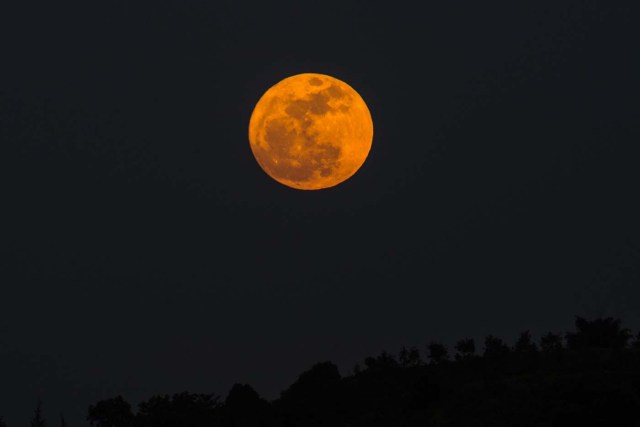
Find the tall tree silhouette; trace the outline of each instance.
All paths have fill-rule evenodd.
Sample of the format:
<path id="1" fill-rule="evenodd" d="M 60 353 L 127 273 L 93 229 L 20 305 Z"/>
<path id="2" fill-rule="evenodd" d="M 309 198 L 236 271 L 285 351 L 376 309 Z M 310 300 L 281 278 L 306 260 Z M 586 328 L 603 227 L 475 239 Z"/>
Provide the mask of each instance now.
<path id="1" fill-rule="evenodd" d="M 629 329 L 621 327 L 621 320 L 609 317 L 605 318 L 597 318 L 591 321 L 585 319 L 576 315 L 575 322 L 576 332 L 569 332 L 565 335 L 568 348 L 573 350 L 584 348 L 598 348 L 621 349 L 627 347 L 628 343 L 631 338 L 631 333 Z"/>
<path id="2" fill-rule="evenodd" d="M 46 426 L 46 422 L 43 416 L 42 411 L 42 401 L 40 397 L 38 397 L 35 411 L 30 423 L 31 427 L 44 427 Z"/>
<path id="3" fill-rule="evenodd" d="M 535 353 L 537 350 L 537 346 L 532 338 L 529 330 L 524 330 L 526 331 L 521 332 L 514 346 L 514 352 L 524 354 Z"/>
<path id="4" fill-rule="evenodd" d="M 455 356 L 456 360 L 465 360 L 470 358 L 474 356 L 476 350 L 475 346 L 475 342 L 473 338 L 465 338 L 460 340 L 456 343 L 454 347 L 457 352 Z"/>
<path id="5" fill-rule="evenodd" d="M 231 388 L 225 400 L 223 408 L 222 425 L 226 427 L 256 427 L 270 425 L 271 421 L 270 407 L 268 402 L 260 397 L 258 393 L 248 384 L 235 383 Z"/>
<path id="6" fill-rule="evenodd" d="M 428 354 L 428 358 L 432 364 L 439 364 L 448 361 L 449 357 L 448 350 L 446 346 L 439 342 L 431 341 L 427 346 Z"/>
<path id="7" fill-rule="evenodd" d="M 212 393 L 208 394 L 183 392 L 171 396 L 167 395 L 156 395 L 138 405 L 138 413 L 136 417 L 136 426 L 147 427 L 172 427 L 177 426 L 200 427 L 210 427 L 218 422 L 219 397 Z"/>
<path id="8" fill-rule="evenodd" d="M 554 354 L 562 351 L 563 347 L 563 340 L 561 335 L 549 332 L 540 338 L 540 347 L 542 351 L 547 354 Z"/>
<path id="9" fill-rule="evenodd" d="M 529 330 L 525 330 L 519 334 L 513 347 L 512 362 L 510 367 L 513 372 L 525 373 L 535 368 L 539 362 L 539 354 L 538 347 L 534 341 Z"/>
<path id="10" fill-rule="evenodd" d="M 400 350 L 398 356 L 400 366 L 407 368 L 419 367 L 422 363 L 420 353 L 418 348 L 414 346 L 408 349 L 403 346 Z"/>
<path id="11" fill-rule="evenodd" d="M 396 360 L 394 356 L 386 351 L 382 351 L 377 357 L 366 357 L 364 362 L 367 369 L 372 370 L 384 370 L 397 368 L 399 365 L 398 361 Z"/>
<path id="12" fill-rule="evenodd" d="M 86 419 L 90 422 L 91 425 L 96 424 L 97 427 L 129 427 L 133 425 L 134 417 L 130 404 L 121 396 L 116 396 L 116 397 L 100 401 L 94 405 L 90 405 Z"/>
<path id="13" fill-rule="evenodd" d="M 337 367 L 333 362 L 325 361 L 314 364 L 310 369 L 300 374 L 297 380 L 281 393 L 280 397 L 275 403 L 277 415 L 285 424 L 311 426 L 326 425 L 322 423 L 332 423 L 338 418 L 340 397 L 341 376 Z"/>
<path id="14" fill-rule="evenodd" d="M 66 421 L 64 416 L 61 412 L 60 417 L 60 427 L 66 427 Z"/>
<path id="15" fill-rule="evenodd" d="M 508 346 L 504 342 L 501 338 L 496 337 L 492 335 L 487 335 L 484 340 L 484 356 L 489 358 L 494 357 L 502 357 L 507 355 L 510 351 Z"/>
<path id="16" fill-rule="evenodd" d="M 635 337 L 632 342 L 631 341 L 630 347 L 635 350 L 640 350 L 640 331 Z"/>

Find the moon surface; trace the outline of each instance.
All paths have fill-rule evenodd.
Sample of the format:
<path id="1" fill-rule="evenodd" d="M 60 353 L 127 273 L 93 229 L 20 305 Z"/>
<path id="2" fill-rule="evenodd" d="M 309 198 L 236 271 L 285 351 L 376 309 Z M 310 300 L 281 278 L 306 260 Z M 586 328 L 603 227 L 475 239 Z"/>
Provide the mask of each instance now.
<path id="1" fill-rule="evenodd" d="M 364 163 L 371 149 L 373 137 L 373 123 L 369 109 L 359 94 L 348 84 L 329 75 L 313 73 L 302 73 L 285 78 L 268 89 L 258 101 L 251 116 L 249 126 L 249 142 L 254 156 L 261 168 L 276 181 L 292 188 L 304 190 L 316 190 L 336 186 L 354 175 Z"/>

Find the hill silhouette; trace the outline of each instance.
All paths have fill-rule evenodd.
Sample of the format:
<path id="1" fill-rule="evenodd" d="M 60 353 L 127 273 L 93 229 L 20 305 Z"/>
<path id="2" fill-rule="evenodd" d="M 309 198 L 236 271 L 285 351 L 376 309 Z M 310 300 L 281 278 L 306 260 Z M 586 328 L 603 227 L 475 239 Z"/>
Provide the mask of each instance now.
<path id="1" fill-rule="evenodd" d="M 634 335 L 616 319 L 609 317 L 590 320 L 576 316 L 574 331 L 563 333 L 546 333 L 536 343 L 528 331 L 523 331 L 510 346 L 498 337 L 488 334 L 480 344 L 468 338 L 459 339 L 452 350 L 434 340 L 424 345 L 424 358 L 418 347 L 402 347 L 396 356 L 383 350 L 379 355 L 367 357 L 347 375 L 342 375 L 332 361 L 319 361 L 305 371 L 276 399 L 269 401 L 263 398 L 248 384 L 235 383 L 224 398 L 220 395 L 182 392 L 171 395 L 155 395 L 133 407 L 121 395 L 99 401 L 89 406 L 86 419 L 94 427 L 309 427 L 444 426 L 540 427 L 545 426 L 640 426 L 640 333 Z M 44 426 L 39 401 L 31 425 Z M 0 426 L 7 427 L 0 416 Z"/>

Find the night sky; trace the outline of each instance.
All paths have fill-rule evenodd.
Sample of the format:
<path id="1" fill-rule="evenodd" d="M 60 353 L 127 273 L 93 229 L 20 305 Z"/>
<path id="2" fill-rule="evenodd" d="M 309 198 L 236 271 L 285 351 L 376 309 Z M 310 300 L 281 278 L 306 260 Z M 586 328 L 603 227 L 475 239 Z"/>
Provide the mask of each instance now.
<path id="1" fill-rule="evenodd" d="M 625 2 L 581 1 L 288 2 L 188 1 L 4 2 L 0 13 L 0 411 L 10 427 L 27 424 L 40 395 L 51 427 L 63 411 L 70 426 L 83 426 L 88 404 L 120 394 L 134 405 L 154 395 L 187 391 L 226 395 L 233 382 L 250 383 L 264 398 L 273 399 L 314 363 L 330 359 L 346 374 L 367 356 L 414 345 L 423 350 L 430 339 L 451 345 L 459 339 L 493 334 L 510 343 L 526 328 L 534 335 L 572 330 L 575 316 L 616 316 L 636 332 L 640 327 L 640 160 L 638 106 L 640 65 L 636 16 Z M 303 72 L 327 73 L 352 85 L 368 104 L 374 123 L 374 140 L 367 162 L 349 181 L 323 191 L 302 191 L 283 186 L 265 174 L 252 156 L 247 133 L 251 111 L 263 92 L 284 77 Z"/>

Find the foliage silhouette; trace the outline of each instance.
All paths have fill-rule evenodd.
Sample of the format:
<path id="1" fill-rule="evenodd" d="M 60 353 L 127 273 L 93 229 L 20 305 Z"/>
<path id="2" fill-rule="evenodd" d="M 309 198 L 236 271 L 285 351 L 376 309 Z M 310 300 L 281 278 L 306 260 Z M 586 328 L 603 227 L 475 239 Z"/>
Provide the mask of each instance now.
<path id="1" fill-rule="evenodd" d="M 640 350 L 640 333 L 638 333 L 635 337 L 633 341 L 631 343 L 631 348 L 635 350 Z"/>
<path id="2" fill-rule="evenodd" d="M 249 384 L 234 383 L 223 402 L 215 394 L 201 395 L 185 393 L 152 397 L 139 405 L 136 414 L 132 413 L 130 405 L 119 396 L 90 406 L 87 419 L 101 427 L 133 426 L 138 427 L 304 427 L 460 426 L 533 427 L 595 426 L 640 427 L 640 347 L 638 337 L 630 343 L 632 335 L 617 319 L 601 318 L 590 320 L 576 317 L 575 331 L 563 334 L 550 332 L 540 337 L 538 346 L 528 330 L 520 333 L 512 347 L 492 334 L 484 337 L 484 352 L 477 354 L 473 338 L 465 338 L 455 343 L 455 360 L 449 360 L 447 346 L 432 340 L 427 346 L 429 363 L 423 363 L 416 347 L 401 346 L 397 359 L 386 351 L 367 357 L 348 375 L 342 376 L 337 366 L 330 361 L 317 362 L 304 372 L 273 401 L 264 400 Z"/>
<path id="3" fill-rule="evenodd" d="M 399 365 L 394 356 L 386 351 L 382 351 L 377 357 L 369 357 L 365 358 L 364 362 L 367 369 L 380 370 L 396 369 Z"/>
<path id="4" fill-rule="evenodd" d="M 339 406 L 340 398 L 341 376 L 337 366 L 329 360 L 315 364 L 308 370 L 299 375 L 298 379 L 287 389 L 282 392 L 280 398 L 275 401 L 276 416 L 286 425 L 319 425 L 316 420 L 337 420 L 340 410 Z"/>
<path id="5" fill-rule="evenodd" d="M 218 411 L 219 405 L 219 397 L 214 394 L 193 394 L 185 392 L 170 395 L 154 396 L 138 405 L 139 409 L 135 419 L 135 425 L 143 427 L 172 427 L 176 426 L 193 427 L 201 427 L 210 426 L 219 421 Z"/>
<path id="6" fill-rule="evenodd" d="M 630 331 L 626 328 L 621 328 L 621 319 L 614 319 L 610 317 L 604 318 L 598 318 L 590 321 L 578 316 L 575 320 L 576 332 L 570 332 L 566 334 L 566 338 L 567 344 L 570 349 L 593 348 L 600 348 L 621 349 L 627 347 L 628 343 L 632 336 Z"/>
<path id="7" fill-rule="evenodd" d="M 432 341 L 427 345 L 428 353 L 428 358 L 432 364 L 440 364 L 445 362 L 449 360 L 448 348 L 442 344 L 438 342 Z"/>
<path id="8" fill-rule="evenodd" d="M 518 353 L 522 353 L 527 354 L 536 353 L 538 350 L 537 346 L 533 340 L 529 331 L 529 330 L 521 332 L 518 338 L 514 347 L 514 351 Z"/>
<path id="9" fill-rule="evenodd" d="M 44 427 L 46 426 L 46 422 L 43 416 L 42 411 L 42 401 L 40 397 L 38 397 L 36 406 L 33 417 L 32 418 L 30 423 L 31 427 Z"/>
<path id="10" fill-rule="evenodd" d="M 543 352 L 549 354 L 557 354 L 563 350 L 563 341 L 561 335 L 549 332 L 540 339 L 540 347 Z"/>
<path id="11" fill-rule="evenodd" d="M 0 416 L 0 427 L 7 427 L 7 425 L 2 416 Z"/>
<path id="12" fill-rule="evenodd" d="M 130 404 L 124 400 L 123 396 L 116 396 L 116 397 L 100 401 L 93 405 L 90 405 L 86 419 L 93 425 L 94 423 L 98 427 L 130 427 L 133 425 L 134 415 Z"/>
<path id="13" fill-rule="evenodd" d="M 248 384 L 242 384 L 236 383 L 231 388 L 224 402 L 222 410 L 221 424 L 226 427 L 255 426 L 255 427 L 272 425 L 273 421 L 272 408 L 266 400 L 260 397 L 258 393 Z"/>
<path id="14" fill-rule="evenodd" d="M 417 347 L 413 346 L 408 349 L 403 346 L 400 351 L 398 356 L 399 362 L 401 367 L 409 368 L 421 366 L 422 362 L 419 350 Z"/>
<path id="15" fill-rule="evenodd" d="M 509 347 L 505 344 L 503 340 L 499 338 L 492 335 L 485 336 L 484 345 L 484 358 L 498 358 L 506 356 L 510 351 Z"/>
<path id="16" fill-rule="evenodd" d="M 473 338 L 466 338 L 458 341 L 455 346 L 455 349 L 457 352 L 455 356 L 456 360 L 463 360 L 472 358 L 475 354 L 476 349 L 475 346 L 475 342 Z"/>

